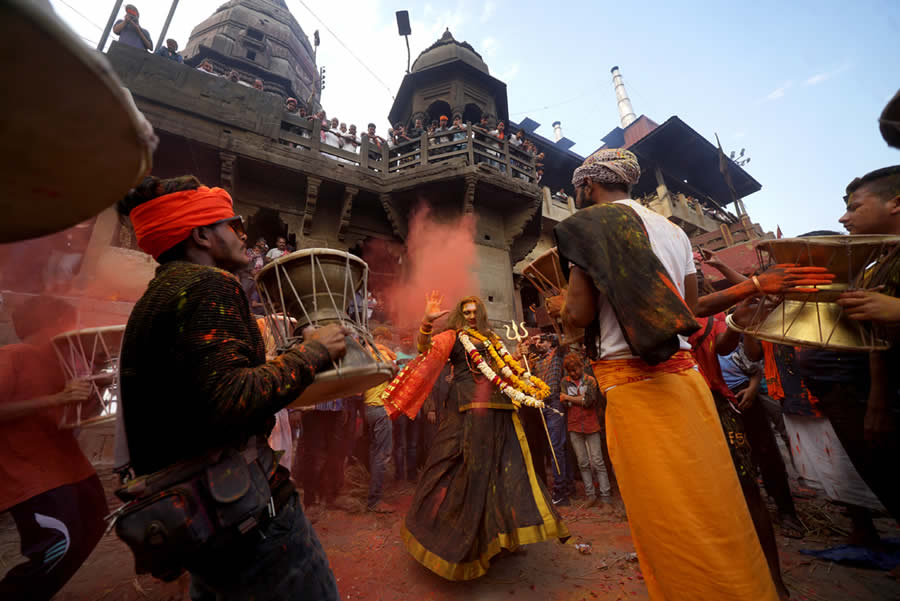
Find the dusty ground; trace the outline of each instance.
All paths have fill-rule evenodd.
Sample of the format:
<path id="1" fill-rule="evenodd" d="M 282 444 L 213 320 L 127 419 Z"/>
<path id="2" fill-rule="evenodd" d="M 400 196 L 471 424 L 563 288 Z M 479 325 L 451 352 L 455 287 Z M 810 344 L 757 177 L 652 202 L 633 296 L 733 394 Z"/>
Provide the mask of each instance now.
<path id="1" fill-rule="evenodd" d="M 411 485 L 389 486 L 386 500 L 396 513 L 379 515 L 361 512 L 360 488 L 348 477 L 351 495 L 340 500 L 349 510 L 322 510 L 312 512 L 317 532 L 328 553 L 342 599 L 372 601 L 490 601 L 510 599 L 517 601 L 647 600 L 647 594 L 637 562 L 628 559 L 633 550 L 623 511 L 611 507 L 580 509 L 577 504 L 561 510 L 574 537 L 566 546 L 551 541 L 527 547 L 525 552 L 497 560 L 486 577 L 467 583 L 447 582 L 424 569 L 407 555 L 399 536 L 400 521 L 412 498 Z M 834 508 L 822 500 L 799 500 L 801 515 L 811 530 L 803 541 L 779 537 L 784 578 L 797 601 L 891 601 L 900 599 L 900 585 L 884 572 L 856 569 L 823 562 L 798 553 L 800 549 L 815 549 L 841 544 L 840 532 L 848 527 L 848 521 Z M 135 577 L 130 551 L 110 532 L 67 586 L 55 598 L 60 601 L 121 601 L 185 599 L 183 582 L 164 584 L 145 576 Z M 18 540 L 11 518 L 0 515 L 0 576 L 19 561 Z M 889 519 L 878 519 L 878 526 L 886 536 L 898 537 L 898 530 Z M 592 542 L 592 554 L 580 554 L 573 545 L 577 542 Z"/>

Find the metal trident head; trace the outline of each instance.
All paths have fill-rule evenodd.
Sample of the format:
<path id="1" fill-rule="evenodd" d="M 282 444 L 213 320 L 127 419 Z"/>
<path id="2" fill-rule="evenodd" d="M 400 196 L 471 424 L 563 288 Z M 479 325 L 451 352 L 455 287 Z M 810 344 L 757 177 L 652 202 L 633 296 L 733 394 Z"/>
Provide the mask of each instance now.
<path id="1" fill-rule="evenodd" d="M 521 326 L 514 321 L 516 320 L 511 320 L 511 324 L 504 326 L 506 332 L 505 337 L 509 340 L 519 342 L 529 337 L 527 329 L 523 321 L 521 322 Z M 510 326 L 512 326 L 512 336 L 510 332 Z"/>

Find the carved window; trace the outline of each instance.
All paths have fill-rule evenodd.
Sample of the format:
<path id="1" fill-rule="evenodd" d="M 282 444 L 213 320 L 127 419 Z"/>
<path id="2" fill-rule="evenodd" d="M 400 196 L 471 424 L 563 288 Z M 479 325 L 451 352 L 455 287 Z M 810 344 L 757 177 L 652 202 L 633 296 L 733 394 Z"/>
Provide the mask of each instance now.
<path id="1" fill-rule="evenodd" d="M 258 41 L 262 41 L 264 36 L 263 32 L 252 28 L 248 28 L 246 35 L 249 37 Z"/>

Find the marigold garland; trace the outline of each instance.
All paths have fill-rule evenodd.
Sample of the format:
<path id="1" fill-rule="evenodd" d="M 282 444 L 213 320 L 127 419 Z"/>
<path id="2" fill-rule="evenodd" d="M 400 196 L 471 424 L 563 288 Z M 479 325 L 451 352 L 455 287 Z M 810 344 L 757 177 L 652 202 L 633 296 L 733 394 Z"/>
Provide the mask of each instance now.
<path id="1" fill-rule="evenodd" d="M 539 400 L 545 400 L 551 393 L 548 385 L 525 370 L 510 354 L 501 339 L 495 336 L 491 339 L 472 329 L 466 327 L 465 332 L 468 336 L 476 339 L 485 344 L 491 357 L 500 369 L 500 373 L 506 378 L 517 388 L 525 393 Z"/>
<path id="2" fill-rule="evenodd" d="M 542 401 L 530 395 L 524 393 L 516 387 L 506 382 L 491 368 L 478 351 L 469 337 L 469 330 L 459 332 L 459 339 L 471 360 L 483 375 L 502 392 L 511 399 L 514 405 L 518 406 L 523 404 L 532 407 L 541 408 L 545 406 Z M 512 371 L 504 365 L 505 375 L 508 379 L 512 375 Z M 536 377 L 529 376 L 530 380 L 536 383 L 541 381 Z M 491 348 L 490 342 L 486 347 Z"/>

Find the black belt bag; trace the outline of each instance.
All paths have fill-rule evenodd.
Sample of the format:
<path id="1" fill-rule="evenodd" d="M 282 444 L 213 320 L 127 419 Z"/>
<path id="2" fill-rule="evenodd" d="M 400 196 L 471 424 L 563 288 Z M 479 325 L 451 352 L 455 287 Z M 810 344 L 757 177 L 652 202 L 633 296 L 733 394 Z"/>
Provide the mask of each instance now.
<path id="1" fill-rule="evenodd" d="M 205 459 L 182 462 L 130 482 L 115 493 L 127 504 L 120 509 L 115 523 L 116 533 L 131 549 L 135 557 L 135 569 L 138 574 L 149 573 L 160 580 L 171 581 L 177 578 L 197 555 L 211 545 L 224 544 L 256 528 L 263 519 L 274 516 L 274 506 L 269 481 L 277 466 L 274 453 L 267 445 L 257 446 L 253 439 L 246 449 L 228 449 Z"/>

